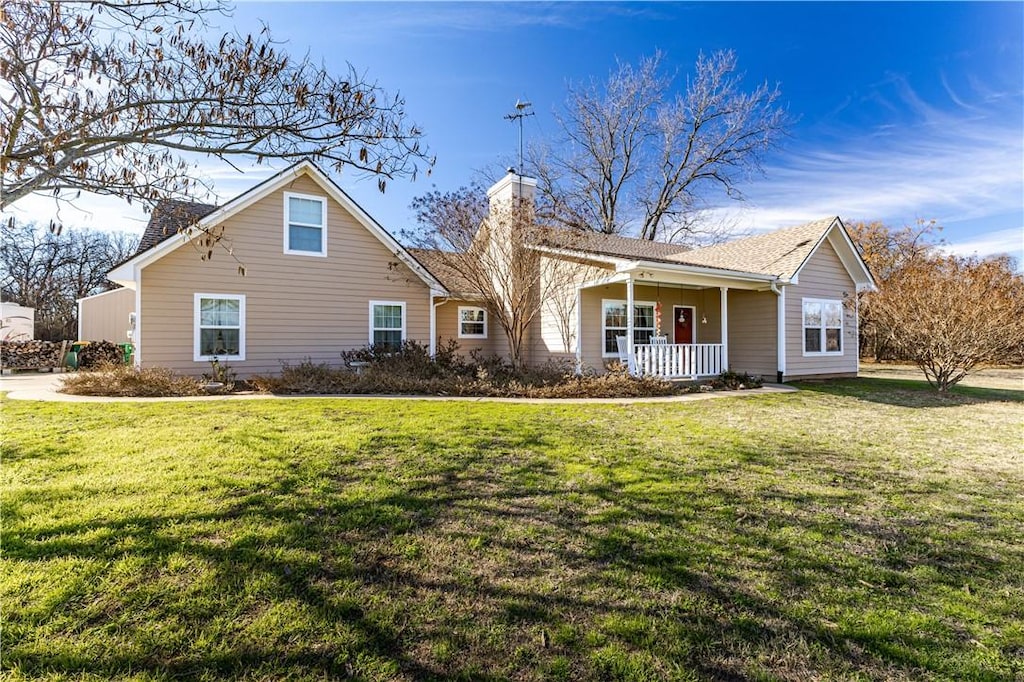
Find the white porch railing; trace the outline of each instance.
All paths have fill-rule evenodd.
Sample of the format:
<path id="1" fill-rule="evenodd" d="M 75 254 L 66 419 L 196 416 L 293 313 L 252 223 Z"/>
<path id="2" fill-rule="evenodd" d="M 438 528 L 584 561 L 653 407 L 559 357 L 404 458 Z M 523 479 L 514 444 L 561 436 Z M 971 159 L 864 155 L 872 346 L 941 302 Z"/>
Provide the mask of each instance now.
<path id="1" fill-rule="evenodd" d="M 655 376 L 668 379 L 677 378 L 693 378 L 719 375 L 723 371 L 722 354 L 722 344 L 635 344 L 634 349 L 634 373 L 639 376 Z"/>

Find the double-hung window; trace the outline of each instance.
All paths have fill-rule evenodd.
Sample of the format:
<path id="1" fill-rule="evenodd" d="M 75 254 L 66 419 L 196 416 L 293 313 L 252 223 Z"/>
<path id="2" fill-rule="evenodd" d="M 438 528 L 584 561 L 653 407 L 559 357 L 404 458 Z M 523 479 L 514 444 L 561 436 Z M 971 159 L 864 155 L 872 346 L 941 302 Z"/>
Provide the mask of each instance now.
<path id="1" fill-rule="evenodd" d="M 326 231 L 326 200 L 322 197 L 297 194 L 285 192 L 284 197 L 285 204 L 284 249 L 285 254 L 323 256 L 327 256 Z"/>
<path id="2" fill-rule="evenodd" d="M 610 300 L 604 300 L 602 321 L 603 335 L 603 356 L 608 357 L 618 356 L 616 337 L 626 335 L 628 327 L 627 306 L 626 301 Z M 648 344 L 655 331 L 655 304 L 646 302 L 635 302 L 633 313 L 633 332 L 634 344 Z"/>
<path id="3" fill-rule="evenodd" d="M 370 341 L 372 345 L 392 350 L 398 350 L 406 336 L 406 311 L 404 302 L 382 301 L 370 301 Z"/>
<path id="4" fill-rule="evenodd" d="M 223 360 L 245 360 L 245 295 L 196 293 L 194 297 L 194 361 L 218 359 Z"/>
<path id="5" fill-rule="evenodd" d="M 458 309 L 458 319 L 459 323 L 458 334 L 458 338 L 474 339 L 472 338 L 481 339 L 487 338 L 487 316 L 485 308 L 460 306 Z"/>
<path id="6" fill-rule="evenodd" d="M 815 299 L 804 298 L 802 302 L 803 310 L 803 321 L 804 355 L 829 354 L 842 354 L 843 310 L 842 302 L 837 300 Z"/>

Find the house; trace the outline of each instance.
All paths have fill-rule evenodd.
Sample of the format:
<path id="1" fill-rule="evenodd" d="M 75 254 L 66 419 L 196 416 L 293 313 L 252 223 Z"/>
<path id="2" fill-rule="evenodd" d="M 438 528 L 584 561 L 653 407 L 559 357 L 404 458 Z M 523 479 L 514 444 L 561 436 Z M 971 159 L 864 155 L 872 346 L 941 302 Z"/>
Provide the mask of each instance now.
<path id="1" fill-rule="evenodd" d="M 282 362 L 312 361 L 340 365 L 340 351 L 372 344 L 416 340 L 432 348 L 453 338 L 462 349 L 501 354 L 509 352 L 505 337 L 458 270 L 439 252 L 405 248 L 311 162 L 300 162 L 219 207 L 166 201 L 155 209 L 137 254 L 111 271 L 107 277 L 125 288 L 80 301 L 83 333 L 120 340 L 130 328 L 137 364 L 201 374 L 213 358 L 229 362 L 240 375 L 277 372 Z M 715 375 L 727 368 L 784 380 L 801 377 L 854 375 L 858 370 L 856 292 L 873 286 L 871 276 L 838 218 L 828 219 L 697 250 L 617 236 L 538 228 L 528 242 L 546 264 L 574 263 L 579 274 L 556 300 L 548 300 L 529 331 L 525 359 L 532 364 L 563 358 L 600 370 L 624 356 L 634 373 L 687 378 Z M 492 206 L 518 198 L 532 200 L 535 180 L 509 173 L 488 191 Z"/>

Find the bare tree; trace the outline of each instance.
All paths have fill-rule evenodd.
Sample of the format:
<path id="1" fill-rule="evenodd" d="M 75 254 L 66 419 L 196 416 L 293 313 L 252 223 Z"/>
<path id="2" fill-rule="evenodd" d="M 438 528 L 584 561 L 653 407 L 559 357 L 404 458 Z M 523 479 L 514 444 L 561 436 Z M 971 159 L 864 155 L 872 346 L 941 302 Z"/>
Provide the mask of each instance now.
<path id="1" fill-rule="evenodd" d="M 937 236 L 942 229 L 934 220 L 919 220 L 913 225 L 896 229 L 878 221 L 851 221 L 844 223 L 851 237 L 858 247 L 880 291 L 884 293 L 890 288 L 899 285 L 893 279 L 905 268 L 915 263 L 926 261 L 937 255 L 937 249 L 944 243 Z M 860 348 L 862 357 L 873 356 L 876 361 L 888 359 L 907 360 L 911 358 L 898 356 L 898 349 L 890 345 L 891 334 L 884 325 L 885 320 L 876 315 L 874 309 L 875 292 L 859 292 L 858 297 Z"/>
<path id="2" fill-rule="evenodd" d="M 984 259 L 949 256 L 920 257 L 903 265 L 891 275 L 885 287 L 872 295 L 872 313 L 886 333 L 888 341 L 902 357 L 908 358 L 923 371 L 928 382 L 944 395 L 981 363 L 1004 363 L 1018 358 L 1024 345 L 1024 279 L 1008 256 Z"/>
<path id="3" fill-rule="evenodd" d="M 138 238 L 126 233 L 109 233 L 82 229 L 66 230 L 58 233 L 30 224 L 11 223 L 0 229 L 0 284 L 5 296 L 36 309 L 36 336 L 43 340 L 61 340 L 74 338 L 77 333 L 77 299 L 107 290 L 112 286 L 104 277 L 112 267 L 135 253 Z"/>
<path id="4" fill-rule="evenodd" d="M 152 203 L 161 198 L 193 195 L 200 187 L 186 153 L 209 154 L 230 163 L 232 157 L 244 156 L 254 160 L 312 158 L 338 170 L 347 166 L 376 175 L 382 192 L 388 179 L 416 174 L 419 163 L 432 164 L 421 144 L 421 131 L 407 121 L 403 99 L 388 94 L 352 67 L 336 76 L 307 58 L 296 59 L 281 51 L 265 29 L 258 37 L 226 34 L 210 44 L 202 38 L 210 17 L 230 8 L 219 0 L 117 0 L 81 2 L 10 1 L 0 11 L 0 109 L 2 116 L 0 209 L 33 192 L 63 193 L 84 190 Z"/>
<path id="5" fill-rule="evenodd" d="M 743 90 L 733 51 L 723 51 L 699 58 L 682 94 L 673 94 L 675 79 L 663 73 L 661 52 L 642 60 L 637 68 L 621 63 L 605 83 L 570 88 L 565 112 L 557 118 L 565 138 L 559 147 L 533 149 L 530 169 L 539 179 L 541 217 L 564 226 L 613 233 L 635 232 L 644 239 L 692 240 L 708 197 L 716 193 L 734 199 L 743 199 L 740 183 L 761 170 L 762 155 L 776 143 L 789 122 L 785 111 L 777 105 L 782 93 L 764 83 L 749 92 Z"/>
<path id="6" fill-rule="evenodd" d="M 536 225 L 532 202 L 516 199 L 500 201 L 488 207 L 484 191 L 478 185 L 449 192 L 434 191 L 415 199 L 412 205 L 421 231 L 416 240 L 419 245 L 434 250 L 445 270 L 455 275 L 467 291 L 454 292 L 469 295 L 480 301 L 504 332 L 509 344 L 511 361 L 516 368 L 522 366 L 530 328 L 541 314 L 545 303 L 571 290 L 573 300 L 563 305 L 575 306 L 575 290 L 571 287 L 580 270 L 556 258 L 548 257 L 536 248 L 543 240 L 544 231 Z"/>

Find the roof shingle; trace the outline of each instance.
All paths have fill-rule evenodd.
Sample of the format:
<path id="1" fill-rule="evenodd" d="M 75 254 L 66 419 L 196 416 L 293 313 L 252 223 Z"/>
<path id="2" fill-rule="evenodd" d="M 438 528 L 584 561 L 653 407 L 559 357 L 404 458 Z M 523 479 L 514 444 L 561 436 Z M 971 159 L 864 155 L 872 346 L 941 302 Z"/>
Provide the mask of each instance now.
<path id="1" fill-rule="evenodd" d="M 535 239 L 538 246 L 546 246 L 620 258 L 633 259 L 667 259 L 675 255 L 689 251 L 687 247 L 679 245 L 595 232 L 546 227 L 542 227 L 537 230 Z"/>
<path id="2" fill-rule="evenodd" d="M 738 239 L 715 246 L 706 247 L 670 256 L 668 260 L 684 264 L 775 276 L 787 279 L 794 275 L 837 218 L 829 217 L 791 228 L 786 228 L 760 235 Z"/>
<path id="3" fill-rule="evenodd" d="M 141 238 L 136 255 L 149 249 L 177 234 L 216 210 L 217 206 L 203 203 L 174 200 L 162 200 L 154 208 L 149 221 Z"/>
<path id="4" fill-rule="evenodd" d="M 464 294 L 472 293 L 475 287 L 471 283 L 445 256 L 445 252 L 438 250 L 419 248 L 407 248 L 408 253 L 412 256 L 451 293 Z"/>

